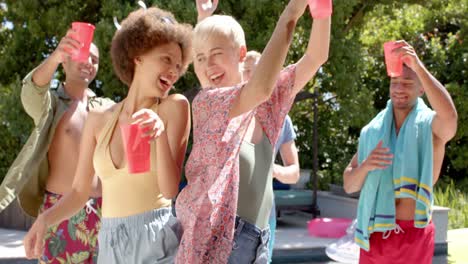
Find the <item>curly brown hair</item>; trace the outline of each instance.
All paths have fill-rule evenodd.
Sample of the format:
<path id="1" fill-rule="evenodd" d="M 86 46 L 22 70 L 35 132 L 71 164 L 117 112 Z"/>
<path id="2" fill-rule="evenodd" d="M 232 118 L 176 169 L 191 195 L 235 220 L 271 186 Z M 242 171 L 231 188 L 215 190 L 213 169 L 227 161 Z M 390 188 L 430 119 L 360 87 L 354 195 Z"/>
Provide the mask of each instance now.
<path id="1" fill-rule="evenodd" d="M 157 46 L 173 42 L 178 43 L 182 51 L 182 74 L 186 69 L 191 61 L 191 39 L 192 25 L 186 24 L 178 23 L 170 12 L 165 11 L 155 7 L 145 9 L 140 9 L 132 12 L 122 21 L 120 29 L 116 31 L 112 40 L 111 53 L 111 57 L 114 69 L 120 80 L 127 85 L 130 86 L 133 80 L 135 68 L 134 59 L 148 52 Z"/>

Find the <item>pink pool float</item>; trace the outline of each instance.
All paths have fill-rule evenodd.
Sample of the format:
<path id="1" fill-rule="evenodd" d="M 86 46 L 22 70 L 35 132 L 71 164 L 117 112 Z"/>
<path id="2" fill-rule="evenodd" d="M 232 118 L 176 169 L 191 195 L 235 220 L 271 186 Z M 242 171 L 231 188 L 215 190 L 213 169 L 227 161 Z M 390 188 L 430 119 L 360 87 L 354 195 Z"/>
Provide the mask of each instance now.
<path id="1" fill-rule="evenodd" d="M 346 235 L 346 230 L 351 223 L 352 223 L 353 219 L 343 218 L 316 218 L 308 222 L 308 231 L 309 235 L 318 237 L 333 238 L 339 238 Z"/>

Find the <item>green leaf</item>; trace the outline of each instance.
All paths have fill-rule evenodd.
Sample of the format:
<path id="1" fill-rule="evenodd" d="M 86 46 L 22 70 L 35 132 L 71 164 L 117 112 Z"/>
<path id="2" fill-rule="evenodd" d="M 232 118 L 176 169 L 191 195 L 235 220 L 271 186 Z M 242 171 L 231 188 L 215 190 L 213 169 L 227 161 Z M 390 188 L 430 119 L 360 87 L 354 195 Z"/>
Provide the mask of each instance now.
<path id="1" fill-rule="evenodd" d="M 69 221 L 73 223 L 74 224 L 78 224 L 84 221 L 86 217 L 86 213 L 85 210 L 80 210 L 77 214 L 71 217 Z"/>
<path id="2" fill-rule="evenodd" d="M 66 240 L 63 240 L 58 237 L 52 237 L 50 241 L 49 240 L 48 248 L 51 253 L 52 257 L 56 257 L 60 255 L 64 252 L 67 242 Z"/>
<path id="3" fill-rule="evenodd" d="M 75 264 L 83 263 L 83 262 L 89 258 L 90 254 L 89 252 L 85 251 L 78 251 L 80 252 L 75 252 L 71 257 L 71 262 Z"/>
<path id="4" fill-rule="evenodd" d="M 76 240 L 76 236 L 75 231 L 76 233 L 76 228 L 72 221 L 70 221 L 72 220 L 68 221 L 67 230 L 68 228 L 68 233 L 71 239 L 74 241 Z"/>

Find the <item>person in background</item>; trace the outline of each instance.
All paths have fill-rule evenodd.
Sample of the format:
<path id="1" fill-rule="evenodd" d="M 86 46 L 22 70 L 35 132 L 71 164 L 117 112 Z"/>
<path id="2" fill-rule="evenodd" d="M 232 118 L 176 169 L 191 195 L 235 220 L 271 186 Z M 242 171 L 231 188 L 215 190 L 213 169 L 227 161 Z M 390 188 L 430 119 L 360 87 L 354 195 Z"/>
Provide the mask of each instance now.
<path id="1" fill-rule="evenodd" d="M 251 77 L 254 70 L 257 65 L 261 55 L 262 54 L 257 51 L 253 50 L 246 52 L 246 56 L 245 59 L 243 63 L 243 70 L 242 72 L 243 76 L 243 80 L 244 82 L 248 81 Z"/>
<path id="2" fill-rule="evenodd" d="M 290 117 L 287 114 L 279 138 L 275 145 L 274 157 L 276 157 L 279 150 L 282 160 L 282 165 L 278 164 L 273 164 L 273 178 L 284 184 L 294 184 L 298 182 L 300 175 L 300 169 L 298 153 L 295 143 L 296 134 Z M 243 64 L 243 81 L 248 81 L 252 75 L 253 72 L 262 54 L 252 49 L 251 51 L 247 52 L 245 60 Z M 269 260 L 272 260 L 275 239 L 276 221 L 276 212 L 274 194 L 273 195 L 273 203 L 269 219 L 270 237 L 268 245 L 269 249 Z"/>
<path id="3" fill-rule="evenodd" d="M 433 187 L 439 177 L 445 153 L 445 144 L 455 136 L 457 128 L 457 112 L 451 97 L 447 90 L 426 68 L 418 57 L 415 49 L 404 40 L 395 42 L 399 46 L 391 51 L 394 55 L 400 57 L 404 64 L 401 76 L 391 78 L 387 106 L 366 126 L 361 131 L 357 153 L 353 157 L 343 174 L 344 188 L 347 193 L 361 191 L 358 207 L 355 241 L 361 247 L 359 263 L 390 263 L 395 264 L 412 263 L 431 264 L 434 251 L 434 226 L 432 221 Z M 422 98 L 425 93 L 433 110 L 426 105 Z"/>

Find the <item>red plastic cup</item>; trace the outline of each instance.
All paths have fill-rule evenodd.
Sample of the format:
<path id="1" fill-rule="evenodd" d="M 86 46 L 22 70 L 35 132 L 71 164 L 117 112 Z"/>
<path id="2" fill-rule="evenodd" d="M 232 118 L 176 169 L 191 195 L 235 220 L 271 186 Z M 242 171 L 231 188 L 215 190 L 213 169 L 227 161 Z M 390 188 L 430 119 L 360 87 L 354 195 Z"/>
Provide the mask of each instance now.
<path id="1" fill-rule="evenodd" d="M 403 73 L 403 62 L 400 56 L 392 53 L 393 50 L 402 46 L 402 44 L 398 44 L 394 41 L 390 41 L 385 43 L 384 44 L 384 53 L 387 72 L 388 76 L 393 77 L 397 77 L 402 75 Z"/>
<path id="2" fill-rule="evenodd" d="M 83 62 L 87 62 L 89 60 L 90 46 L 92 42 L 95 28 L 95 26 L 91 24 L 83 22 L 73 22 L 72 24 L 72 28 L 76 33 L 76 40 L 80 42 L 82 45 L 80 49 L 76 50 L 72 53 L 72 60 L 77 61 Z"/>
<path id="3" fill-rule="evenodd" d="M 315 19 L 321 19 L 330 17 L 332 13 L 332 0 L 308 0 L 309 9 L 312 17 Z"/>
<path id="4" fill-rule="evenodd" d="M 148 137 L 142 137 L 144 130 L 141 129 L 138 124 L 120 124 L 121 131 L 127 160 L 128 168 L 129 173 L 139 173 L 148 172 L 150 169 L 150 146 Z"/>

